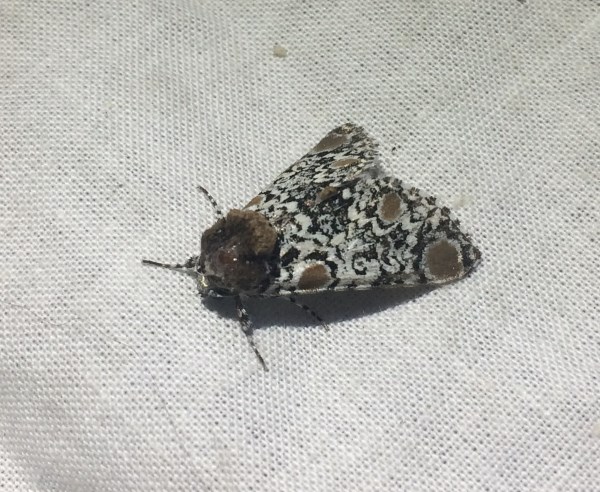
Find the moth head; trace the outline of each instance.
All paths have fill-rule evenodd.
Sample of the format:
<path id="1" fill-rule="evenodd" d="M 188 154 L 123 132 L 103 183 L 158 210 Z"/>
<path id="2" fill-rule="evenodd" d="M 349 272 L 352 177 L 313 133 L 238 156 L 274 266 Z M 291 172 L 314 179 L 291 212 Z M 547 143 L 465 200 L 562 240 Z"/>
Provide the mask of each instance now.
<path id="1" fill-rule="evenodd" d="M 233 209 L 203 233 L 201 241 L 201 252 L 197 268 L 200 295 L 216 297 L 260 293 L 269 283 L 276 266 L 278 241 L 277 232 L 264 216 L 258 212 Z"/>

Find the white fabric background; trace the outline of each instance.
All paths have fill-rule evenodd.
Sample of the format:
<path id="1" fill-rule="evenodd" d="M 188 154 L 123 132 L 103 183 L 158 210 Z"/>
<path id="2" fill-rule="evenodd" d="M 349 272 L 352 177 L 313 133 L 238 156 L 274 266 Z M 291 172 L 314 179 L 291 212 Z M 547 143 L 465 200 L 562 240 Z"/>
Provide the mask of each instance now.
<path id="1" fill-rule="evenodd" d="M 78 1 L 5 1 L 0 2 L 0 194 L 1 228 L 0 489 L 5 490 L 387 490 L 600 491 L 599 197 L 600 193 L 600 4 L 593 0 L 407 1 Z M 307 300 L 331 325 L 328 333 L 292 305 L 279 300 L 252 302 L 249 309 L 259 328 L 255 338 L 271 370 L 263 373 L 240 330 L 230 301 L 202 303 L 189 276 L 141 266 L 139 259 L 180 260 L 198 252 L 200 233 L 215 220 L 210 206 L 195 188 L 204 184 L 226 209 L 243 204 L 335 126 L 349 120 L 362 125 L 380 142 L 384 166 L 393 174 L 437 196 L 453 208 L 484 254 L 482 266 L 466 280 L 431 292 L 384 292 L 328 296 Z M 289 50 L 285 58 L 273 56 L 276 43 Z"/>

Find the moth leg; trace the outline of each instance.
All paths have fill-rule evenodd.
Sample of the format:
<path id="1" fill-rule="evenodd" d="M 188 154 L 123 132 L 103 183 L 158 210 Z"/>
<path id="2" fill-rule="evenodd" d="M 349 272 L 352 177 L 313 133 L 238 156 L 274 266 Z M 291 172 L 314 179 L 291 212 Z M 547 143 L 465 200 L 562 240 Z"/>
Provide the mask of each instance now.
<path id="1" fill-rule="evenodd" d="M 173 269 L 177 270 L 182 269 L 190 269 L 195 268 L 199 260 L 199 256 L 194 256 L 187 260 L 182 264 L 169 264 L 165 263 L 157 262 L 153 260 L 142 259 L 142 263 L 145 264 L 156 266 L 169 269 Z"/>
<path id="2" fill-rule="evenodd" d="M 285 298 L 311 315 L 314 318 L 322 325 L 324 329 L 328 331 L 329 328 L 325 321 L 314 311 L 308 306 L 297 301 L 296 297 L 290 296 L 285 297 Z"/>
<path id="3" fill-rule="evenodd" d="M 216 214 L 218 219 L 222 219 L 224 215 L 221 208 L 219 206 L 213 196 L 203 187 L 199 185 L 197 185 L 197 189 L 207 198 L 214 210 Z"/>
<path id="4" fill-rule="evenodd" d="M 235 298 L 237 314 L 239 320 L 241 324 L 243 333 L 245 334 L 250 345 L 264 370 L 266 371 L 268 370 L 265 363 L 263 358 L 259 352 L 254 342 L 253 337 L 253 327 L 251 322 L 247 311 L 243 304 L 240 296 L 236 296 Z"/>

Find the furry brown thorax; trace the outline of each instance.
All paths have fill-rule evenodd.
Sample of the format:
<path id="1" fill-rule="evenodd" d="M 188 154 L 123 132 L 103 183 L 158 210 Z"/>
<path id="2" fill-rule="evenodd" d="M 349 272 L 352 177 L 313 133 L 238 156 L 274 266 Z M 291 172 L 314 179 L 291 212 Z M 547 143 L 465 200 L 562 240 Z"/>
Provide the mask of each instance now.
<path id="1" fill-rule="evenodd" d="M 277 257 L 277 231 L 261 213 L 232 209 L 221 219 L 203 233 L 201 240 L 201 253 L 198 266 L 200 291 L 202 295 L 229 296 L 241 293 L 253 295 L 261 292 L 269 282 Z"/>

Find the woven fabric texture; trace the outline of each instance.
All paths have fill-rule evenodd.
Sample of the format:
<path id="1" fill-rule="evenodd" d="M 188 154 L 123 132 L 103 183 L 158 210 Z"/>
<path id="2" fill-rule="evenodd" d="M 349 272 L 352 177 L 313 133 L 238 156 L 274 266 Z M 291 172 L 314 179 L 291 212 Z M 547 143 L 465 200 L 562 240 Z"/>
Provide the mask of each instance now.
<path id="1" fill-rule="evenodd" d="M 0 11 L 0 489 L 45 491 L 218 490 L 600 491 L 600 258 L 600 4 L 593 0 L 407 1 L 215 1 L 185 0 L 44 2 L 3 0 Z M 468 279 L 434 290 L 400 290 L 315 296 L 303 299 L 329 323 L 329 332 L 292 304 L 276 299 L 249 302 L 249 311 L 258 328 L 255 339 L 271 370 L 263 372 L 241 332 L 230 300 L 201 301 L 191 276 L 140 265 L 140 259 L 183 260 L 198 252 L 200 234 L 215 221 L 214 211 L 195 186 L 206 186 L 224 209 L 240 207 L 334 127 L 348 121 L 361 125 L 378 140 L 384 169 L 451 206 L 483 254 L 483 263 Z"/>

